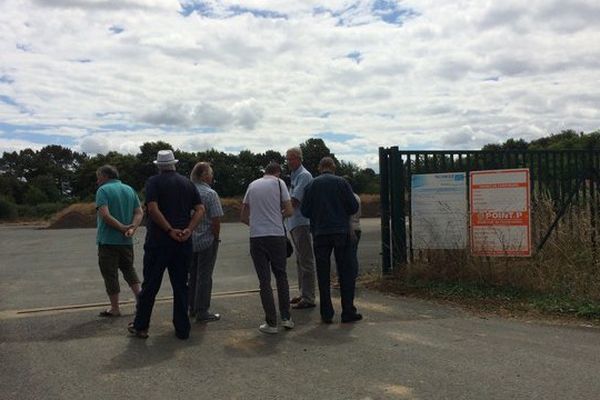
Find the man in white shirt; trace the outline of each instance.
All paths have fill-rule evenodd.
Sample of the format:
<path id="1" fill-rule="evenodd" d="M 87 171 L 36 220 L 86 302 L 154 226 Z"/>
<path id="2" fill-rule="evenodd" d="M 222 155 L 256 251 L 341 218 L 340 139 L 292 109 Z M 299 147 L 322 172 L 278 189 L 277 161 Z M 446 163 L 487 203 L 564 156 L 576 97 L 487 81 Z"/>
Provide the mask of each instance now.
<path id="1" fill-rule="evenodd" d="M 281 173 L 281 168 L 279 164 L 272 162 L 266 167 L 264 176 L 254 181 L 250 184 L 244 197 L 241 212 L 241 221 L 250 226 L 250 252 L 259 280 L 261 300 L 265 314 L 265 323 L 259 326 L 259 330 L 264 333 L 273 334 L 277 333 L 277 313 L 271 285 L 271 270 L 276 280 L 281 325 L 287 329 L 292 329 L 294 325 L 290 315 L 289 290 L 286 268 L 286 241 L 283 218 L 292 215 L 293 211 L 288 190 L 285 184 L 279 177 Z"/>

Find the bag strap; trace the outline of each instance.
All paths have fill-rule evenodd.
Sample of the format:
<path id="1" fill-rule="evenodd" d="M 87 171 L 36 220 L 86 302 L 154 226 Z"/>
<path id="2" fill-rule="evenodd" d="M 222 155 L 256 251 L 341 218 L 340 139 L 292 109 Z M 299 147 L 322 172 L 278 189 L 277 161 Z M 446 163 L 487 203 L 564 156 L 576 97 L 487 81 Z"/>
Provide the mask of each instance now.
<path id="1" fill-rule="evenodd" d="M 282 202 L 282 196 L 281 181 L 278 177 L 277 179 L 277 182 L 279 190 L 280 204 L 280 208 L 281 210 Z M 285 224 L 285 219 L 282 214 L 282 223 L 284 230 L 284 235 L 287 236 L 287 230 Z"/>

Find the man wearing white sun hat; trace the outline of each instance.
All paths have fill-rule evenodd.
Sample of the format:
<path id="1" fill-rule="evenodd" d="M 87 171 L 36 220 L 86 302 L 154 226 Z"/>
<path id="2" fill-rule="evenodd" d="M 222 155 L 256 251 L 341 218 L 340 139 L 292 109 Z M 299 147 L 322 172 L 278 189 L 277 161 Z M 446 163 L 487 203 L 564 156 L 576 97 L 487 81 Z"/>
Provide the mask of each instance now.
<path id="1" fill-rule="evenodd" d="M 144 279 L 139 297 L 135 319 L 128 327 L 128 331 L 133 335 L 140 338 L 147 338 L 150 319 L 156 296 L 159 291 L 165 269 L 168 269 L 173 292 L 173 321 L 176 336 L 183 340 L 188 339 L 191 326 L 188 316 L 188 298 L 187 275 L 192 252 L 192 244 L 190 236 L 204 215 L 204 208 L 197 190 L 191 181 L 175 171 L 176 160 L 171 150 L 160 150 L 157 155 L 156 164 L 160 173 L 148 179 L 145 188 L 146 203 L 148 212 L 147 231 L 144 249 L 143 271 Z"/>

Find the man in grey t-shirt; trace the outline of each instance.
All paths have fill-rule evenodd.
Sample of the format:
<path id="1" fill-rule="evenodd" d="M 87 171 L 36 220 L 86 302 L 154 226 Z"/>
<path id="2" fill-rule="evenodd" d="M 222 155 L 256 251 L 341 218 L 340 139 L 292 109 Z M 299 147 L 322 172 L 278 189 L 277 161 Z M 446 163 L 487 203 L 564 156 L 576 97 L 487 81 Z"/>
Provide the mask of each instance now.
<path id="1" fill-rule="evenodd" d="M 290 315 L 289 290 L 286 268 L 286 243 L 283 217 L 290 216 L 293 212 L 288 191 L 284 183 L 279 177 L 281 170 L 280 165 L 276 163 L 271 163 L 266 167 L 264 176 L 254 181 L 250 184 L 244 197 L 241 212 L 241 221 L 250 226 L 250 252 L 259 280 L 261 301 L 265 314 L 265 323 L 259 326 L 259 330 L 264 333 L 271 334 L 277 333 L 277 314 L 271 286 L 271 270 L 276 279 L 281 325 L 287 329 L 292 329 L 294 325 Z"/>

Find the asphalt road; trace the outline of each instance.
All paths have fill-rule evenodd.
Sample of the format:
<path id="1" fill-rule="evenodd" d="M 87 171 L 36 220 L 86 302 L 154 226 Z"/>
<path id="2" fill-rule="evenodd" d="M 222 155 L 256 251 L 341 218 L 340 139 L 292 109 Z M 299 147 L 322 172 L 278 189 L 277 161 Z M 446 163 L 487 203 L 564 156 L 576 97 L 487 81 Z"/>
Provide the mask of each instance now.
<path id="1" fill-rule="evenodd" d="M 94 230 L 45 231 L 22 227 L 0 227 L 0 399 L 371 399 L 600 399 L 600 331 L 596 328 L 556 326 L 542 323 L 477 317 L 458 309 L 425 301 L 389 296 L 364 290 L 357 292 L 357 306 L 366 318 L 355 325 L 339 324 L 339 314 L 332 325 L 322 325 L 316 309 L 293 312 L 296 329 L 267 337 L 256 330 L 262 318 L 256 279 L 248 253 L 247 227 L 237 224 L 225 224 L 215 276 L 214 310 L 223 313 L 222 321 L 206 325 L 194 324 L 190 340 L 182 342 L 173 337 L 170 300 L 157 302 L 148 341 L 126 337 L 125 328 L 133 310 L 130 304 L 123 309 L 128 315 L 110 320 L 95 317 L 106 301 L 95 255 Z M 379 268 L 378 220 L 365 220 L 360 252 L 362 271 Z M 83 307 L 33 313 L 30 309 L 77 305 Z M 159 296 L 170 296 L 170 287 L 166 282 Z M 138 257 L 142 254 L 139 242 L 136 246 Z"/>

